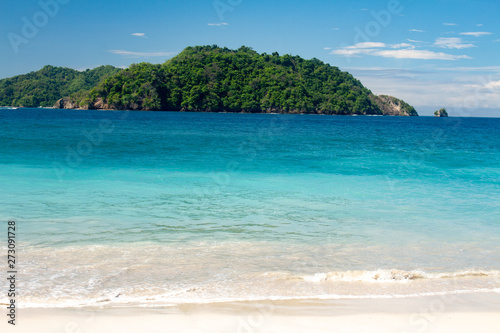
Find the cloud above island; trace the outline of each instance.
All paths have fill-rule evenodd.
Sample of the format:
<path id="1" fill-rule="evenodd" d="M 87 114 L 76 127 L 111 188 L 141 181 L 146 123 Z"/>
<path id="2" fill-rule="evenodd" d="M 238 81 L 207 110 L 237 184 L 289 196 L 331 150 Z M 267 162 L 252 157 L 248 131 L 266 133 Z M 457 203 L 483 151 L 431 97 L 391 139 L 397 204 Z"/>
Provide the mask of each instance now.
<path id="1" fill-rule="evenodd" d="M 445 105 L 456 108 L 487 108 L 496 109 L 495 105 L 500 105 L 500 73 L 496 75 L 488 74 L 493 70 L 499 70 L 500 66 L 487 67 L 448 67 L 438 68 L 428 67 L 412 70 L 397 68 L 371 67 L 359 67 L 343 68 L 351 73 L 376 94 L 386 94 L 397 96 L 417 108 L 420 114 L 420 108 L 438 105 Z"/>
<path id="2" fill-rule="evenodd" d="M 415 49 L 415 46 L 407 43 L 393 44 L 388 44 L 377 42 L 364 42 L 336 49 L 330 52 L 330 54 L 337 55 L 341 55 L 347 57 L 352 57 L 364 55 L 377 56 L 386 58 L 407 59 L 436 60 L 447 60 L 470 59 L 470 57 L 463 55 L 454 55 L 441 52 L 436 52 L 432 51 Z"/>
<path id="3" fill-rule="evenodd" d="M 133 36 L 147 38 L 145 33 L 132 33 L 131 35 Z"/>
<path id="4" fill-rule="evenodd" d="M 123 50 L 109 50 L 106 52 L 112 53 L 118 55 L 133 57 L 161 57 L 172 56 L 178 53 L 179 52 L 139 52 Z"/>

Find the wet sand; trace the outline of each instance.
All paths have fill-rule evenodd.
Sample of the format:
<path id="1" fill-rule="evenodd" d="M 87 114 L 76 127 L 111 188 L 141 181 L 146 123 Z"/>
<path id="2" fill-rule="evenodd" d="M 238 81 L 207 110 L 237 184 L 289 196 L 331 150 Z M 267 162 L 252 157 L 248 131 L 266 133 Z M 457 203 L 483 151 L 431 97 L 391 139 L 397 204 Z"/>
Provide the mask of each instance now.
<path id="1" fill-rule="evenodd" d="M 1 326 L 7 326 L 7 331 L 48 333 L 63 332 L 67 333 L 100 332 L 273 332 L 397 332 L 405 333 L 414 332 L 498 332 L 500 325 L 500 293 L 496 292 L 418 297 L 359 299 L 276 301 L 240 302 L 200 304 L 187 304 L 171 307 L 74 308 L 42 308 L 18 309 L 15 328 L 5 322 Z"/>

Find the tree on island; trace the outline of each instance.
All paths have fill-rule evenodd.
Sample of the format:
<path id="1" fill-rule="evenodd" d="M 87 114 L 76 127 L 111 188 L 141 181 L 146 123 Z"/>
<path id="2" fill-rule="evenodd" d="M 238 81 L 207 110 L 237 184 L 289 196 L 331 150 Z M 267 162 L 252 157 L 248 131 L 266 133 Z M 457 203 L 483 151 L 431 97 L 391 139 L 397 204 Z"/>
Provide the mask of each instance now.
<path id="1" fill-rule="evenodd" d="M 448 117 L 448 114 L 445 108 L 442 108 L 434 112 L 434 116 L 437 117 Z"/>

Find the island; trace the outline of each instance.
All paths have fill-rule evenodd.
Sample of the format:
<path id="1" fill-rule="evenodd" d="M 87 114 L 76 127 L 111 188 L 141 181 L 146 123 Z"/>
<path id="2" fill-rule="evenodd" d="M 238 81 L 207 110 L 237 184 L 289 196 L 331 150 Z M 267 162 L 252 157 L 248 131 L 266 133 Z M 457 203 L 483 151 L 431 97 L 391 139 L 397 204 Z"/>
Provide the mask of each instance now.
<path id="1" fill-rule="evenodd" d="M 259 53 L 244 45 L 236 50 L 210 45 L 188 47 L 176 56 L 161 64 L 141 63 L 132 65 L 125 69 L 104 66 L 91 70 L 80 72 L 71 69 L 47 66 L 40 71 L 0 81 L 0 104 L 25 107 L 46 106 L 62 109 L 75 109 L 168 111 L 276 113 L 343 115 L 371 115 L 418 116 L 416 110 L 406 102 L 391 96 L 374 94 L 349 73 L 314 58 L 307 61 L 299 56 Z"/>
<path id="2" fill-rule="evenodd" d="M 56 101 L 63 97 L 71 95 L 76 96 L 95 87 L 105 79 L 123 70 L 112 66 L 101 66 L 96 68 L 79 71 L 68 68 L 48 65 L 37 71 L 26 74 L 0 80 L 0 105 L 4 105 L 12 107 L 53 107 Z"/>
<path id="3" fill-rule="evenodd" d="M 442 108 L 434 112 L 434 116 L 437 117 L 448 117 L 448 114 L 445 108 Z"/>

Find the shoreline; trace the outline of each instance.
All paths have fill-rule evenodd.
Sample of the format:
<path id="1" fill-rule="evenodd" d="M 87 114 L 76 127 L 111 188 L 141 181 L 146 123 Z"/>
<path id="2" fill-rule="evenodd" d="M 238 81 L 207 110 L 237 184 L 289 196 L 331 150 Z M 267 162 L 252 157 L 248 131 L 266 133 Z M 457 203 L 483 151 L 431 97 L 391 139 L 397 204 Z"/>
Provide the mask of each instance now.
<path id="1" fill-rule="evenodd" d="M 25 107 L 21 106 L 19 107 L 3 106 L 5 107 L 0 106 L 0 108 L 3 108 L 7 110 L 18 109 L 43 109 L 75 111 L 107 111 L 130 112 L 170 112 L 189 113 L 193 113 L 238 114 L 257 114 L 280 115 L 307 115 L 330 116 L 361 116 L 382 117 L 386 116 L 391 117 L 418 117 L 419 115 L 414 116 L 408 115 L 375 114 L 335 114 L 317 113 L 295 112 L 257 112 L 235 111 L 236 112 L 220 110 L 222 111 L 189 110 L 155 110 L 133 109 L 126 110 L 126 109 L 98 108 L 93 109 L 85 108 L 67 108 L 45 107 Z"/>
<path id="2" fill-rule="evenodd" d="M 423 117 L 434 118 L 438 118 L 433 115 L 420 115 L 416 116 L 402 115 L 376 114 L 327 114 L 313 113 L 273 112 L 241 112 L 219 111 L 195 111 L 191 110 L 187 111 L 179 110 L 133 110 L 111 109 L 97 109 L 75 108 L 70 108 L 38 107 L 20 107 L 0 106 L 1 109 L 9 110 L 32 109 L 55 110 L 78 111 L 96 111 L 119 112 L 167 112 L 190 113 L 224 114 L 248 114 L 281 115 L 290 115 L 299 116 L 303 115 L 322 116 L 356 117 L 358 116 L 363 117 L 384 117 L 407 118 Z M 457 116 L 449 115 L 448 118 L 498 118 L 494 117 L 477 116 L 473 117 L 469 116 Z"/>
<path id="3" fill-rule="evenodd" d="M 496 332 L 500 324 L 500 293 L 496 292 L 482 293 L 385 299 L 300 300 L 284 301 L 260 301 L 201 304 L 186 304 L 170 307 L 131 307 L 109 308 L 96 307 L 80 308 L 34 308 L 18 309 L 16 332 L 130 332 L 143 329 L 148 332 L 386 332 L 465 332 L 473 331 Z"/>

